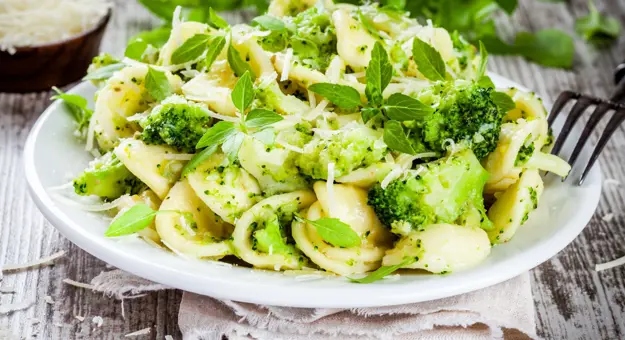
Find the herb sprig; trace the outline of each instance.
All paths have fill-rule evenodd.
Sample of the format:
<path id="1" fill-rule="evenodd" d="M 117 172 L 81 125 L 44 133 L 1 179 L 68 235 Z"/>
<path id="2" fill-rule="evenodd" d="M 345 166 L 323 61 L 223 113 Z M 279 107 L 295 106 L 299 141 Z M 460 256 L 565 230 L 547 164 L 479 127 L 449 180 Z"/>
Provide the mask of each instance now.
<path id="1" fill-rule="evenodd" d="M 293 215 L 297 221 L 303 223 L 307 223 L 315 227 L 321 238 L 333 246 L 347 248 L 359 246 L 361 244 L 361 240 L 358 234 L 352 229 L 350 225 L 343 222 L 337 218 L 330 218 L 326 217 L 315 220 L 310 220 L 302 217 L 297 214 Z"/>

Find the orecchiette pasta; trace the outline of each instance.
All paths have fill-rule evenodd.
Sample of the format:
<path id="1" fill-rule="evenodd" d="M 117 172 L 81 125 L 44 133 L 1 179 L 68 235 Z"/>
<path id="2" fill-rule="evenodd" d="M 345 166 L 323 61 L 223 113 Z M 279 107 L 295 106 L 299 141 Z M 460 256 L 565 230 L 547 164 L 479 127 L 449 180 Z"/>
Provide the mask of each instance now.
<path id="1" fill-rule="evenodd" d="M 363 24 L 353 18 L 347 10 L 339 9 L 332 14 L 332 19 L 336 30 L 337 38 L 337 51 L 339 56 L 344 60 L 346 64 L 350 66 L 355 70 L 363 70 L 369 63 L 371 56 L 371 52 L 376 41 L 366 30 Z"/>

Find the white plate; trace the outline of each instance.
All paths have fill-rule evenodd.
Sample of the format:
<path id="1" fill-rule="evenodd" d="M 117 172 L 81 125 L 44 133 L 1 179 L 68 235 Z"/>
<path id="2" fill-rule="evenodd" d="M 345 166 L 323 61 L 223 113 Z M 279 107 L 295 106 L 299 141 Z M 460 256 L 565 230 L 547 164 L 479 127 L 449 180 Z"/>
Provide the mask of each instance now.
<path id="1" fill-rule="evenodd" d="M 371 284 L 356 284 L 337 278 L 306 281 L 283 273 L 257 270 L 241 267 L 228 267 L 212 261 L 190 260 L 151 246 L 138 239 L 114 240 L 102 236 L 108 224 L 101 216 L 76 209 L 54 201 L 45 189 L 65 183 L 74 175 L 84 169 L 91 157 L 72 136 L 73 124 L 70 116 L 59 102 L 54 102 L 41 116 L 31 131 L 25 146 L 24 156 L 26 176 L 33 199 L 47 219 L 65 236 L 77 245 L 95 256 L 119 268 L 145 278 L 173 287 L 218 298 L 263 304 L 298 307 L 317 307 L 340 308 L 395 305 L 436 299 L 455 295 L 490 286 L 519 275 L 549 259 L 571 242 L 583 230 L 597 206 L 601 190 L 601 177 L 598 163 L 593 169 L 582 187 L 573 186 L 570 180 L 564 183 L 553 175 L 546 176 L 546 187 L 538 208 L 510 242 L 493 248 L 489 258 L 473 269 L 448 275 L 402 274 L 399 280 L 384 280 Z M 92 99 L 95 89 L 92 85 L 85 83 L 74 88 L 71 92 Z M 491 75 L 499 87 L 520 86 L 499 76 Z M 572 178 L 580 176 L 574 171 Z"/>

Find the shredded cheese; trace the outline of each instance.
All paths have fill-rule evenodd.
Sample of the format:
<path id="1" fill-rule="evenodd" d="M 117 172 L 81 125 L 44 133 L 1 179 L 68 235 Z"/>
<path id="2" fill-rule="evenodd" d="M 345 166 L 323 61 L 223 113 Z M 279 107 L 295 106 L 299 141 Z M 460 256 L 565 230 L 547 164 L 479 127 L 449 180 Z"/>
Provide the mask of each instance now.
<path id="1" fill-rule="evenodd" d="M 618 186 L 622 183 L 621 182 L 615 179 L 609 178 L 603 182 L 604 185 L 608 186 L 615 185 L 613 186 Z"/>
<path id="2" fill-rule="evenodd" d="M 148 327 L 131 333 L 126 334 L 124 337 L 133 337 L 137 336 L 150 334 L 151 330 L 151 327 Z"/>
<path id="3" fill-rule="evenodd" d="M 95 286 L 88 284 L 76 281 L 69 279 L 65 278 L 67 279 L 63 279 L 62 282 L 76 287 L 88 289 L 95 290 Z"/>
<path id="4" fill-rule="evenodd" d="M 341 58 L 337 55 L 335 56 L 334 56 L 329 65 L 327 69 L 325 74 L 328 79 L 331 83 L 338 83 L 341 77 L 341 73 L 344 68 L 345 68 L 345 64 Z"/>
<path id="5" fill-rule="evenodd" d="M 276 143 L 280 146 L 287 150 L 302 154 L 305 152 L 304 149 L 294 146 L 285 142 L 281 140 L 276 140 Z"/>
<path id="6" fill-rule="evenodd" d="M 51 296 L 47 295 L 49 296 L 45 296 L 44 301 L 48 304 L 53 305 L 55 303 Z"/>
<path id="7" fill-rule="evenodd" d="M 324 99 L 313 109 L 303 118 L 310 121 L 315 119 L 321 114 L 322 114 L 325 109 L 329 103 L 328 99 Z"/>
<path id="8" fill-rule="evenodd" d="M 309 90 L 308 91 L 308 98 L 311 109 L 314 109 L 316 106 L 317 105 L 316 101 L 316 97 L 315 93 Z"/>
<path id="9" fill-rule="evenodd" d="M 86 317 L 78 315 L 74 315 L 74 318 L 82 322 L 83 320 L 84 322 L 85 318 Z"/>
<path id="10" fill-rule="evenodd" d="M 326 187 L 328 199 L 328 205 L 329 209 L 328 213 L 330 217 L 334 217 L 335 215 L 333 213 L 335 205 L 334 202 L 334 177 L 335 163 L 330 162 L 332 163 L 328 163 L 327 170 L 328 173 L 327 178 Z"/>
<path id="11" fill-rule="evenodd" d="M 602 218 L 602 220 L 606 222 L 610 222 L 612 221 L 614 217 L 614 213 L 609 213 L 605 214 Z"/>
<path id="12" fill-rule="evenodd" d="M 280 81 L 285 81 L 289 79 L 289 74 L 291 66 L 292 66 L 293 50 L 292 48 L 288 48 L 286 53 L 284 61 L 284 66 L 281 74 Z"/>
<path id="13" fill-rule="evenodd" d="M 186 220 L 183 214 L 179 216 L 179 221 L 182 228 L 191 236 L 196 236 L 196 232 L 194 231 Z"/>
<path id="14" fill-rule="evenodd" d="M 188 161 L 192 159 L 194 155 L 195 154 L 173 154 L 169 153 L 164 155 L 164 158 L 168 160 Z"/>
<path id="15" fill-rule="evenodd" d="M 94 316 L 92 319 L 92 323 L 96 324 L 97 327 L 101 327 L 104 321 L 102 317 L 100 316 Z"/>
<path id="16" fill-rule="evenodd" d="M 597 271 L 597 272 L 613 268 L 619 266 L 624 265 L 625 263 L 625 256 L 619 258 L 609 262 L 601 264 L 596 264 L 595 267 L 595 271 Z"/>
<path id="17" fill-rule="evenodd" d="M 2 272 L 11 271 L 17 271 L 25 269 L 29 269 L 43 265 L 50 265 L 55 260 L 65 255 L 65 251 L 60 251 L 51 255 L 34 261 L 23 264 L 7 265 L 2 266 L 1 269 Z"/>
<path id="18" fill-rule="evenodd" d="M 124 199 L 126 199 L 128 195 L 124 195 L 113 201 L 99 204 L 88 204 L 79 202 L 79 198 L 74 199 L 66 197 L 57 193 L 51 193 L 52 198 L 57 201 L 67 205 L 72 206 L 81 210 L 93 212 L 100 212 L 114 209 L 121 205 Z"/>

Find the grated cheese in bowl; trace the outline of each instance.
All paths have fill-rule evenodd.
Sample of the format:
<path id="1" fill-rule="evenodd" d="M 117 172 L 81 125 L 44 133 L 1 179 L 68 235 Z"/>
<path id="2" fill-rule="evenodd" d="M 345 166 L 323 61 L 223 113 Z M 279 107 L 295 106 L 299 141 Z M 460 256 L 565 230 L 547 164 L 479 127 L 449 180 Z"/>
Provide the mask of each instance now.
<path id="1" fill-rule="evenodd" d="M 113 4 L 108 0 L 1 0 L 0 5 L 0 51 L 6 51 L 11 54 L 15 53 L 18 47 L 34 46 L 52 43 L 64 40 L 94 28 L 107 13 Z"/>

